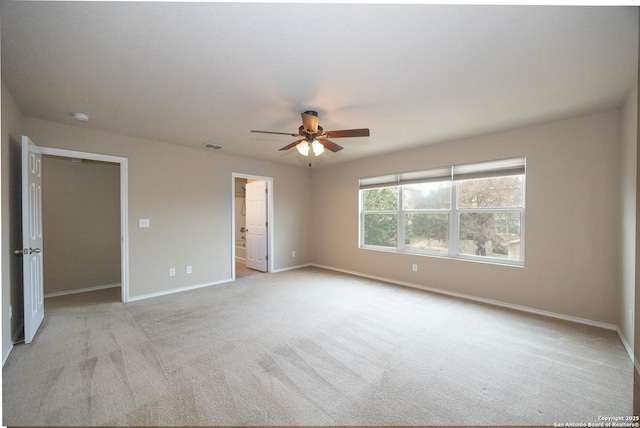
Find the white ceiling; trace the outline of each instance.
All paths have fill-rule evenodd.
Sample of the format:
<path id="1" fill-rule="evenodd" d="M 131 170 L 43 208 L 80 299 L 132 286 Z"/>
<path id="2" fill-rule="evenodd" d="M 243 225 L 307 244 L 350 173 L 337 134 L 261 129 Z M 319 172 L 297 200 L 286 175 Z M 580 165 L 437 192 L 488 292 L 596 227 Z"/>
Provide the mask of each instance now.
<path id="1" fill-rule="evenodd" d="M 25 116 L 65 123 L 202 149 L 204 142 L 225 146 L 220 152 L 305 166 L 296 151 L 277 151 L 296 138 L 280 135 L 250 134 L 250 129 L 297 133 L 302 110 L 317 110 L 324 130 L 370 127 L 371 137 L 335 139 L 345 150 L 323 155 L 319 166 L 421 145 L 618 108 L 637 78 L 638 8 L 632 7 L 560 6 L 504 6 L 409 4 L 331 4 L 184 2 L 6 2 L 1 6 L 2 78 Z M 92 118 L 86 125 L 73 120 L 70 112 L 84 112 Z"/>

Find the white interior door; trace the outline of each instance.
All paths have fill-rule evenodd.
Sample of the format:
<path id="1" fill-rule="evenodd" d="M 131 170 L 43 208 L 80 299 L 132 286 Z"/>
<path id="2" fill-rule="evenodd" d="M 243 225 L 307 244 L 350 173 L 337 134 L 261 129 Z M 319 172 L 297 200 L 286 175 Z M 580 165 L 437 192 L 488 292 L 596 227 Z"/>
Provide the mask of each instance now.
<path id="1" fill-rule="evenodd" d="M 43 261 L 42 206 L 42 151 L 27 137 L 23 135 L 22 144 L 22 196 L 23 262 L 24 292 L 24 321 L 25 343 L 31 343 L 44 318 L 43 277 Z"/>
<path id="2" fill-rule="evenodd" d="M 267 181 L 249 181 L 246 185 L 246 226 L 247 230 L 246 241 L 246 267 L 264 272 L 267 271 L 267 203 Z"/>

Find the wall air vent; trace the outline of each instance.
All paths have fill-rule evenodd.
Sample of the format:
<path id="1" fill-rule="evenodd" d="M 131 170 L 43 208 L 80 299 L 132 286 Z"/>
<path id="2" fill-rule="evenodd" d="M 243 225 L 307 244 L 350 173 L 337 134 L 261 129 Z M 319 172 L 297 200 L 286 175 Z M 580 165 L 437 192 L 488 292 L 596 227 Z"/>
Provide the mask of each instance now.
<path id="1" fill-rule="evenodd" d="M 219 150 L 223 148 L 223 146 L 218 145 L 211 143 L 206 143 L 202 146 L 205 148 L 215 150 Z"/>

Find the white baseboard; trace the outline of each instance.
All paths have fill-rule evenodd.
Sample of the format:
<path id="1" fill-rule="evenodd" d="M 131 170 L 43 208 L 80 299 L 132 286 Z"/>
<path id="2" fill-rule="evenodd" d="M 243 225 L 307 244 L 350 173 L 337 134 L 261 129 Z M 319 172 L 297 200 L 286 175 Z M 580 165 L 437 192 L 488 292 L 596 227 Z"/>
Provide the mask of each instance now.
<path id="1" fill-rule="evenodd" d="M 395 280 L 378 276 L 370 275 L 358 272 L 335 268 L 328 266 L 313 264 L 312 265 L 317 267 L 373 279 L 424 290 L 455 297 L 520 311 L 573 322 L 615 331 L 618 329 L 616 325 L 566 315 L 498 301 L 464 294 L 435 288 L 413 283 Z"/>
<path id="2" fill-rule="evenodd" d="M 208 283 L 200 284 L 169 290 L 132 297 L 130 295 L 128 302 L 132 302 L 157 297 L 178 293 L 186 291 L 198 289 L 230 282 L 232 282 L 231 278 L 218 281 Z"/>
<path id="3" fill-rule="evenodd" d="M 18 338 L 22 332 L 24 328 L 24 319 L 22 319 L 12 338 L 12 343 L 16 343 Z"/>
<path id="4" fill-rule="evenodd" d="M 622 342 L 624 347 L 630 358 L 634 366 L 635 370 L 639 372 L 640 374 L 640 363 L 635 357 L 634 352 L 631 346 L 622 332 L 619 327 L 616 327 L 616 330 L 619 337 Z"/>
<path id="5" fill-rule="evenodd" d="M 132 302 L 172 294 L 212 286 L 230 282 L 232 282 L 232 278 L 227 278 L 229 279 L 225 279 L 213 282 L 195 285 L 169 290 L 132 297 L 130 295 L 128 302 Z M 312 266 L 310 263 L 281 269 L 274 270 L 273 273 L 280 272 L 297 269 L 305 267 Z"/>
<path id="6" fill-rule="evenodd" d="M 11 343 L 8 348 L 3 354 L 2 362 L 2 366 L 3 368 L 9 356 L 13 349 L 13 343 Z"/>
<path id="7" fill-rule="evenodd" d="M 307 264 L 298 265 L 284 268 L 277 269 L 272 272 L 274 273 L 284 272 L 286 271 L 298 269 L 311 266 L 316 266 L 311 263 L 307 263 Z"/>
<path id="8" fill-rule="evenodd" d="M 14 343 L 16 343 L 18 338 L 24 327 L 24 321 L 21 321 L 15 332 L 13 336 L 10 344 L 8 348 L 4 351 L 2 359 L 2 366 L 3 368 L 14 347 Z"/>
<path id="9" fill-rule="evenodd" d="M 114 284 L 108 284 L 104 285 L 85 288 L 79 289 L 70 290 L 59 292 L 45 294 L 44 297 L 45 299 L 53 297 L 57 297 L 67 295 L 95 291 L 104 289 L 120 287 L 122 285 L 119 283 Z"/>

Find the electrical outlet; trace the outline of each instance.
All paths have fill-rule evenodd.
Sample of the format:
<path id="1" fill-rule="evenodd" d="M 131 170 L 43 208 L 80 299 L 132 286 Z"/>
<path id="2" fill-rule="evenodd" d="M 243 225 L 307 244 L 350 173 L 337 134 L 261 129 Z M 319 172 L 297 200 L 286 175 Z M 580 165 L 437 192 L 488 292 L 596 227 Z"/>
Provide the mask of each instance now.
<path id="1" fill-rule="evenodd" d="M 139 219 L 139 227 L 142 228 L 149 228 L 150 226 L 150 220 L 148 219 Z"/>
<path id="2" fill-rule="evenodd" d="M 172 277 L 176 275 L 176 269 L 174 268 L 170 268 L 169 271 L 169 275 Z"/>
<path id="3" fill-rule="evenodd" d="M 296 250 L 292 251 L 292 257 L 296 257 L 296 251 L 294 251 Z"/>
<path id="4" fill-rule="evenodd" d="M 193 272 L 192 267 L 193 266 L 186 266 L 186 274 L 191 274 Z"/>
<path id="5" fill-rule="evenodd" d="M 413 264 L 412 266 L 412 270 L 413 272 L 417 272 L 418 271 L 418 267 L 417 264 Z"/>

